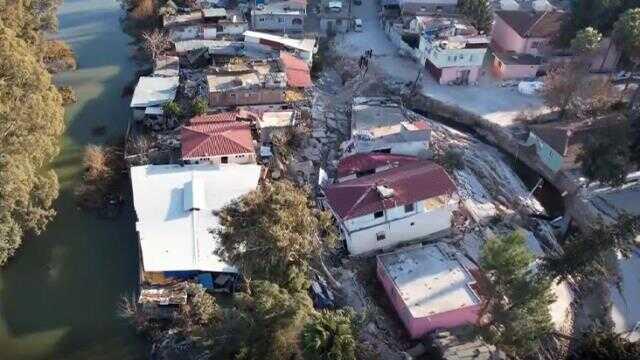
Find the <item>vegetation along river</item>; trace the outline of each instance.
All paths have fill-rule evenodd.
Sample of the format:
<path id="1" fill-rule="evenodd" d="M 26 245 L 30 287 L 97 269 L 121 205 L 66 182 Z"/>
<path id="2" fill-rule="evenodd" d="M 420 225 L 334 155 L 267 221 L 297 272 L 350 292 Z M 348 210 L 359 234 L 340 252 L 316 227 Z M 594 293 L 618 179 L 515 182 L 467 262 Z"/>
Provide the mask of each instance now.
<path id="1" fill-rule="evenodd" d="M 144 343 L 127 324 L 115 315 L 121 294 L 134 292 L 138 267 L 133 211 L 127 206 L 115 220 L 103 220 L 80 210 L 74 205 L 73 192 L 82 177 L 82 149 L 86 143 L 100 143 L 124 133 L 129 116 L 128 101 L 121 97 L 122 88 L 134 77 L 135 66 L 130 57 L 130 38 L 121 31 L 119 20 L 121 10 L 116 0 L 65 0 L 59 12 L 60 30 L 57 36 L 70 44 L 77 55 L 78 70 L 56 76 L 56 83 L 73 86 L 79 101 L 66 109 L 67 128 L 61 144 L 63 150 L 53 164 L 60 180 L 60 196 L 56 203 L 57 216 L 41 236 L 27 238 L 18 253 L 0 272 L 0 359 L 142 359 L 146 353 Z M 104 127 L 104 133 L 96 134 L 97 127 Z"/>

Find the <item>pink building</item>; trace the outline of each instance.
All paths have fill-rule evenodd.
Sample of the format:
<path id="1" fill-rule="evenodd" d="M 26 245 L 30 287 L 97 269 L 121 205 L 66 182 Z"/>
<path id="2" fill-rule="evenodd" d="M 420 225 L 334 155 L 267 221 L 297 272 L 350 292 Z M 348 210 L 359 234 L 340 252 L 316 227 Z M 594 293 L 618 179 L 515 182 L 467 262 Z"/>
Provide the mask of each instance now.
<path id="1" fill-rule="evenodd" d="M 506 79 L 534 77 L 541 66 L 541 57 L 552 49 L 554 39 L 560 32 L 566 13 L 559 11 L 536 11 L 519 10 L 515 11 L 497 11 L 492 31 L 492 46 L 495 54 L 492 66 L 493 73 L 499 78 Z"/>
<path id="2" fill-rule="evenodd" d="M 377 275 L 405 328 L 413 339 L 419 338 L 433 330 L 451 328 L 466 324 L 472 324 L 477 322 L 482 304 L 481 299 L 475 289 L 476 281 L 469 269 L 477 270 L 471 262 L 453 248 L 443 243 L 406 248 L 392 253 L 382 254 L 377 257 Z"/>

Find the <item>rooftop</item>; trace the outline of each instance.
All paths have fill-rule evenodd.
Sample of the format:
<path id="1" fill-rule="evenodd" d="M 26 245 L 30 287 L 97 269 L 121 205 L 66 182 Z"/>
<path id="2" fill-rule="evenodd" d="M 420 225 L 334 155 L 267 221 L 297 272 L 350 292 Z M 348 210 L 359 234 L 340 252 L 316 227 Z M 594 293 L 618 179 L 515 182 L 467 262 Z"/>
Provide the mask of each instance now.
<path id="1" fill-rule="evenodd" d="M 264 112 L 258 120 L 258 128 L 283 127 L 287 127 L 292 125 L 293 121 L 293 111 L 275 111 L 271 112 Z"/>
<path id="2" fill-rule="evenodd" d="M 175 48 L 177 53 L 183 53 L 198 49 L 207 48 L 211 54 L 225 55 L 231 55 L 231 56 L 239 54 L 243 51 L 244 44 L 238 41 L 216 40 L 194 39 L 192 40 L 174 41 Z"/>
<path id="3" fill-rule="evenodd" d="M 179 82 L 179 76 L 171 76 L 169 77 L 140 77 L 136 86 L 132 99 L 130 103 L 130 107 L 135 108 L 162 105 L 171 101 L 175 98 Z"/>
<path id="4" fill-rule="evenodd" d="M 542 38 L 553 37 L 560 33 L 563 23 L 567 17 L 567 13 L 560 11 L 550 11 L 504 10 L 494 12 L 499 17 L 523 38 Z"/>
<path id="5" fill-rule="evenodd" d="M 227 10 L 224 8 L 204 8 L 206 9 L 202 9 L 202 14 L 205 18 L 216 17 L 226 17 L 227 15 Z"/>
<path id="6" fill-rule="evenodd" d="M 225 263 L 215 254 L 218 244 L 210 230 L 219 226 L 219 220 L 215 213 L 233 200 L 255 189 L 258 185 L 260 165 L 222 165 L 151 165 L 132 167 L 131 172 L 134 205 L 137 217 L 136 229 L 139 235 L 143 266 L 145 271 L 195 271 L 237 272 L 235 268 Z"/>
<path id="7" fill-rule="evenodd" d="M 250 127 L 248 123 L 238 122 L 219 122 L 215 123 L 204 123 L 182 127 L 181 132 L 182 158 L 184 159 L 205 157 L 252 153 L 254 150 Z"/>
<path id="8" fill-rule="evenodd" d="M 465 259 L 463 255 L 445 244 L 433 244 L 429 245 L 408 248 L 391 253 L 378 255 L 378 259 L 388 276 L 393 282 L 404 302 L 414 318 L 420 318 L 463 308 L 479 305 L 482 301 L 472 287 L 476 282 L 469 270 L 473 266 L 471 262 Z"/>
<path id="9" fill-rule="evenodd" d="M 253 7 L 252 13 L 257 15 L 268 14 L 303 14 L 306 12 L 307 2 L 304 0 L 284 0 L 280 1 L 270 1 L 262 6 L 262 8 Z"/>
<path id="10" fill-rule="evenodd" d="M 218 92 L 236 89 L 263 87 L 272 88 L 286 88 L 286 75 L 270 63 L 266 62 L 259 63 L 237 64 L 230 64 L 224 67 L 214 68 L 207 77 L 207 80 L 210 92 Z"/>
<path id="11" fill-rule="evenodd" d="M 179 58 L 176 56 L 161 56 L 155 60 L 153 76 L 165 76 L 169 77 L 174 76 L 179 76 L 179 68 L 180 70 L 179 62 Z"/>
<path id="12" fill-rule="evenodd" d="M 344 220 L 370 214 L 384 209 L 388 209 L 443 195 L 453 195 L 456 191 L 456 186 L 444 168 L 431 161 L 422 160 L 375 174 L 330 185 L 324 190 L 329 204 L 333 211 Z M 392 190 L 391 196 L 382 196 L 378 190 L 380 186 Z"/>
<path id="13" fill-rule="evenodd" d="M 337 173 L 338 177 L 345 177 L 357 173 L 370 171 L 385 166 L 393 168 L 418 161 L 416 157 L 411 156 L 377 153 L 369 153 L 365 154 L 357 154 L 345 157 L 339 161 L 337 168 Z"/>
<path id="14" fill-rule="evenodd" d="M 288 87 L 307 88 L 313 86 L 310 73 L 310 69 L 307 63 L 303 60 L 283 51 L 280 54 L 280 60 L 286 74 Z"/>
<path id="15" fill-rule="evenodd" d="M 261 44 L 271 46 L 269 42 L 277 43 L 289 49 L 298 50 L 309 52 L 313 52 L 316 44 L 316 40 L 312 38 L 296 39 L 267 33 L 251 31 L 244 31 L 245 41 L 252 42 L 256 42 L 257 41 Z M 259 41 L 263 40 L 267 42 Z"/>
<path id="16" fill-rule="evenodd" d="M 191 13 L 185 14 L 167 15 L 163 16 L 163 27 L 167 27 L 197 23 L 201 21 L 203 16 L 201 11 L 192 11 Z"/>
<path id="17" fill-rule="evenodd" d="M 236 121 L 238 117 L 238 112 L 219 112 L 221 113 L 199 115 L 194 117 L 189 120 L 189 124 L 191 125 L 209 123 L 229 122 Z"/>
<path id="18" fill-rule="evenodd" d="M 494 51 L 494 54 L 500 61 L 506 65 L 542 65 L 542 58 L 540 57 L 529 54 L 521 54 L 513 52 L 500 52 L 502 51 Z"/>

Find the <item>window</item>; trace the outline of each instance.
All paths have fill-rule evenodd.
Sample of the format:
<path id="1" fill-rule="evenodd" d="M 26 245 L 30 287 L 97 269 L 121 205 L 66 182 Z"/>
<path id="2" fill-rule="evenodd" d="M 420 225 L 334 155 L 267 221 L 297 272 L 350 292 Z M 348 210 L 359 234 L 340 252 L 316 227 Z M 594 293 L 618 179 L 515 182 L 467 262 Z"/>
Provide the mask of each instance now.
<path id="1" fill-rule="evenodd" d="M 223 156 L 222 158 L 221 156 L 221 163 L 223 164 L 227 164 L 228 162 L 228 158 L 227 156 Z"/>
<path id="2" fill-rule="evenodd" d="M 282 18 L 278 18 L 278 23 L 283 23 L 284 21 L 284 19 Z"/>
<path id="3" fill-rule="evenodd" d="M 261 17 L 257 20 L 259 20 L 259 22 L 264 22 L 265 20 L 265 18 Z"/>
<path id="4" fill-rule="evenodd" d="M 303 20 L 299 18 L 295 18 L 292 20 L 292 24 L 295 25 L 301 25 L 303 24 Z"/>
<path id="5" fill-rule="evenodd" d="M 405 213 L 409 213 L 414 211 L 415 209 L 414 203 L 410 203 L 412 204 L 408 204 L 404 205 L 404 209 Z"/>
<path id="6" fill-rule="evenodd" d="M 378 241 L 382 241 L 386 239 L 386 235 L 384 231 L 380 231 L 382 232 L 377 232 L 376 235 L 376 240 Z"/>
<path id="7" fill-rule="evenodd" d="M 380 218 L 384 216 L 384 211 L 380 210 L 382 211 L 378 211 L 374 212 L 374 219 Z"/>
<path id="8" fill-rule="evenodd" d="M 339 26 L 343 25 L 342 24 L 342 20 L 341 19 L 337 19 L 336 21 L 336 25 Z"/>

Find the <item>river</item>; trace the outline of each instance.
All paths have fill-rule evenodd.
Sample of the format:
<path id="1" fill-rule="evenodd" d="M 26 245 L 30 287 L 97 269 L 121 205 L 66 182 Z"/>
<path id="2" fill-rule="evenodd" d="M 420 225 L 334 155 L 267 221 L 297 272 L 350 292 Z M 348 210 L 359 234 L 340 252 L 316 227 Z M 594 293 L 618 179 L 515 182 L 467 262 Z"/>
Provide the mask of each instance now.
<path id="1" fill-rule="evenodd" d="M 0 272 L 0 359 L 145 359 L 146 350 L 144 342 L 127 324 L 115 315 L 120 295 L 133 292 L 136 285 L 137 267 L 137 249 L 133 210 L 128 206 L 116 220 L 101 220 L 76 208 L 73 199 L 73 190 L 80 180 L 82 172 L 82 148 L 87 143 L 101 143 L 124 132 L 129 118 L 128 100 L 120 96 L 123 88 L 134 76 L 135 66 L 130 57 L 129 43 L 133 40 L 122 32 L 119 21 L 121 11 L 116 0 L 65 0 L 59 12 L 60 28 L 58 36 L 69 43 L 77 54 L 78 70 L 56 76 L 56 83 L 73 86 L 79 101 L 66 109 L 67 130 L 61 142 L 62 150 L 53 165 L 59 177 L 61 192 L 55 206 L 58 214 L 42 235 L 26 239 L 17 254 Z M 107 132 L 99 136 L 94 135 L 97 126 L 104 126 Z"/>

